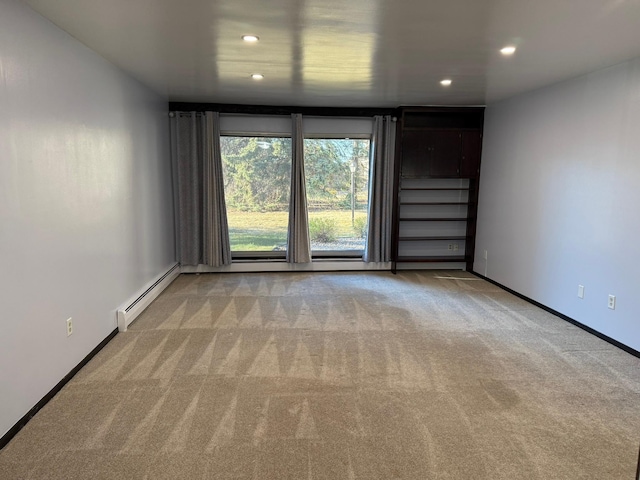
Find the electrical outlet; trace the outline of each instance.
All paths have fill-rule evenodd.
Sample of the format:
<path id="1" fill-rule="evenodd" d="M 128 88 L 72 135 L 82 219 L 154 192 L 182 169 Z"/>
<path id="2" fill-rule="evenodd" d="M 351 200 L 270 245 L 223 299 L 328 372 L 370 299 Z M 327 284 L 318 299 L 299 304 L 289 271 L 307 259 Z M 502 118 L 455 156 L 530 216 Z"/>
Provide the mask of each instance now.
<path id="1" fill-rule="evenodd" d="M 72 335 L 73 331 L 73 329 L 72 318 L 68 318 L 66 321 L 67 331 L 67 336 L 68 336 Z"/>
<path id="2" fill-rule="evenodd" d="M 583 285 L 579 285 L 578 288 L 578 297 L 582 299 L 584 299 L 584 287 Z"/>
<path id="3" fill-rule="evenodd" d="M 616 299 L 615 295 L 609 295 L 608 298 L 608 308 L 614 310 L 615 310 L 616 300 Z"/>
<path id="4" fill-rule="evenodd" d="M 453 250 L 453 246 L 452 244 L 448 244 L 448 250 L 451 250 L 449 251 Z"/>
<path id="5" fill-rule="evenodd" d="M 454 244 L 453 246 L 453 250 L 456 251 L 460 250 L 459 249 L 459 245 L 458 244 Z"/>

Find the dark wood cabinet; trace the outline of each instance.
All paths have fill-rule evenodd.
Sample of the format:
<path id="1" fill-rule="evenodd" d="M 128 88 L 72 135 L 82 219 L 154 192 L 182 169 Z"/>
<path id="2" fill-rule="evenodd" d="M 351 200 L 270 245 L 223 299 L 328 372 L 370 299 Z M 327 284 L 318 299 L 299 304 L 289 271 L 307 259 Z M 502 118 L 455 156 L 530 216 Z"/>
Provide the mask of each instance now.
<path id="1" fill-rule="evenodd" d="M 416 262 L 442 262 L 444 268 L 457 268 L 451 265 L 464 264 L 468 271 L 473 268 L 477 206 L 484 108 L 472 107 L 404 107 L 397 131 L 396 195 L 394 213 L 393 272 L 399 263 Z"/>
<path id="2" fill-rule="evenodd" d="M 460 170 L 461 144 L 461 134 L 459 130 L 430 131 L 426 130 L 411 130 L 403 132 L 402 138 L 402 170 L 401 175 L 406 178 L 435 177 L 454 177 L 458 175 Z"/>
<path id="3" fill-rule="evenodd" d="M 482 136 L 481 131 L 477 130 L 475 131 L 465 131 L 461 132 L 461 147 L 460 170 L 460 176 L 464 178 L 475 178 L 479 176 L 479 171 L 481 152 Z"/>
<path id="4" fill-rule="evenodd" d="M 429 174 L 430 177 L 454 177 L 459 176 L 460 170 L 461 142 L 461 132 L 457 130 L 444 130 L 440 131 L 434 130 L 435 131 L 425 132 L 431 146 L 431 155 L 428 161 L 430 165 Z"/>
<path id="5" fill-rule="evenodd" d="M 428 158 L 430 154 L 430 148 L 427 137 L 420 131 L 407 131 L 402 133 L 403 160 L 401 164 L 401 175 L 404 177 L 421 177 L 429 175 L 429 171 Z"/>

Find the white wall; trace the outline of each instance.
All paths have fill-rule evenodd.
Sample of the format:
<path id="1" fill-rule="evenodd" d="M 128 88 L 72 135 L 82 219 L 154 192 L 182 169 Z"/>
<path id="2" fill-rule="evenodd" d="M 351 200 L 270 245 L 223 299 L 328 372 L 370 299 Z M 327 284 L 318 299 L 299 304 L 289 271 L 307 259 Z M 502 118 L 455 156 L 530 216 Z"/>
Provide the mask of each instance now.
<path id="1" fill-rule="evenodd" d="M 167 269 L 174 259 L 173 215 L 171 196 L 167 103 L 17 0 L 1 0 L 0 9 L 0 436 L 6 432 L 116 327 L 115 309 L 155 276 Z M 74 334 L 66 337 L 66 318 L 73 317 Z"/>
<path id="2" fill-rule="evenodd" d="M 564 314 L 636 350 L 640 350 L 640 319 L 638 315 L 640 276 L 640 60 L 638 59 L 489 106 L 486 111 L 480 187 L 478 230 L 474 270 L 508 287 Z M 607 309 L 608 294 L 617 295 L 616 311 Z M 585 300 L 577 298 L 579 283 L 585 286 Z M 489 252 L 487 262 L 482 258 L 485 250 Z"/>

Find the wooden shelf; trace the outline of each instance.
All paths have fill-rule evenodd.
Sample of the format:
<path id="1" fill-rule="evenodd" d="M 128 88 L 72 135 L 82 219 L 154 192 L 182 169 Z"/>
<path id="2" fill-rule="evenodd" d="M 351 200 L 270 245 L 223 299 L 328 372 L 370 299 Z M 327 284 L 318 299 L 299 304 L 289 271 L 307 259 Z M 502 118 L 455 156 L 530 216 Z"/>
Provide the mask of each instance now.
<path id="1" fill-rule="evenodd" d="M 463 236 L 424 236 L 420 237 L 416 236 L 417 237 L 399 237 L 398 240 L 401 241 L 427 241 L 448 240 L 465 240 L 469 237 Z"/>
<path id="2" fill-rule="evenodd" d="M 424 217 L 409 218 L 405 217 L 401 217 L 398 221 L 419 221 L 417 222 L 426 221 L 439 221 L 452 222 L 450 221 L 466 222 L 469 220 L 468 217 L 456 218 L 452 218 L 448 217 L 444 218 Z"/>
<path id="3" fill-rule="evenodd" d="M 414 205 L 435 206 L 467 206 L 471 203 L 469 202 L 402 202 L 401 200 L 400 205 Z"/>
<path id="4" fill-rule="evenodd" d="M 412 190 L 413 191 L 468 191 L 471 189 L 468 187 L 402 187 L 401 190 L 406 191 Z"/>
<path id="5" fill-rule="evenodd" d="M 443 132 L 450 131 L 458 132 L 463 131 L 476 131 L 478 127 L 459 127 L 455 126 L 443 127 L 435 127 L 413 126 L 405 126 L 402 131 L 416 131 L 420 132 L 429 131 Z"/>
<path id="6" fill-rule="evenodd" d="M 445 262 L 466 262 L 466 256 L 435 256 L 431 257 L 425 256 L 416 257 L 410 256 L 401 256 L 397 258 L 397 262 L 418 262 L 422 263 Z"/>

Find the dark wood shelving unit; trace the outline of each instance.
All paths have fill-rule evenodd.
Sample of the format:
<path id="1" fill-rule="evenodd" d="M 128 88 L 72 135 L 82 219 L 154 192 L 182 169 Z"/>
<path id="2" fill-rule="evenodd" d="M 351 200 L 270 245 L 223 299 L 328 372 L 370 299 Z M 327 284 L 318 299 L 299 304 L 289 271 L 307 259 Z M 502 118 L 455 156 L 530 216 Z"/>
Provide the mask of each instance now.
<path id="1" fill-rule="evenodd" d="M 448 262 L 463 262 L 466 260 L 466 256 L 422 256 L 410 257 L 398 257 L 398 261 L 406 262 L 421 263 L 432 263 L 439 262 L 437 263 Z"/>
<path id="2" fill-rule="evenodd" d="M 392 270 L 396 272 L 398 263 L 462 263 L 467 270 L 472 270 L 474 257 L 477 207 L 484 109 L 480 107 L 403 107 L 397 124 L 393 252 Z"/>
<path id="3" fill-rule="evenodd" d="M 468 222 L 468 217 L 461 218 L 455 217 L 457 218 L 444 217 L 440 218 L 436 217 L 402 217 L 398 220 L 403 221 L 428 222 L 434 222 L 438 221 L 445 222 Z"/>
<path id="4" fill-rule="evenodd" d="M 399 237 L 399 241 L 425 241 L 446 240 L 465 240 L 469 237 L 463 236 L 434 236 L 414 237 L 409 236 L 405 237 Z"/>
<path id="5" fill-rule="evenodd" d="M 469 202 L 400 202 L 400 205 L 455 205 L 459 206 L 463 205 L 469 205 Z"/>
<path id="6" fill-rule="evenodd" d="M 436 187 L 405 187 L 404 190 L 407 191 L 447 191 L 451 190 L 456 191 L 466 191 L 471 190 L 467 187 L 456 187 L 452 188 Z"/>

